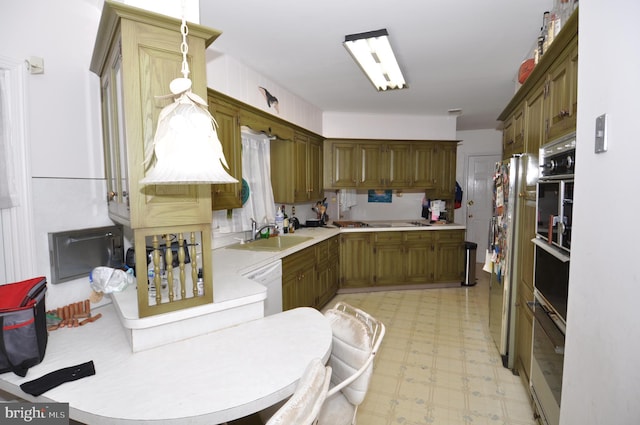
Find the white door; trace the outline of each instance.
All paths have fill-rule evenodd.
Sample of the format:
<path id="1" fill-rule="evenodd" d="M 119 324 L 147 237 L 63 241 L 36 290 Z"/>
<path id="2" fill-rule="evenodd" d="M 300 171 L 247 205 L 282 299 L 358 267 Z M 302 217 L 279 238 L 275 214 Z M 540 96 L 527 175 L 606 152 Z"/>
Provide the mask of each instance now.
<path id="1" fill-rule="evenodd" d="M 487 249 L 489 225 L 492 214 L 492 207 L 493 189 L 492 176 L 495 169 L 495 164 L 501 160 L 501 155 L 477 155 L 468 157 L 466 193 L 466 223 L 467 231 L 466 236 L 467 240 L 478 244 L 476 262 L 484 263 L 485 259 L 485 253 Z"/>

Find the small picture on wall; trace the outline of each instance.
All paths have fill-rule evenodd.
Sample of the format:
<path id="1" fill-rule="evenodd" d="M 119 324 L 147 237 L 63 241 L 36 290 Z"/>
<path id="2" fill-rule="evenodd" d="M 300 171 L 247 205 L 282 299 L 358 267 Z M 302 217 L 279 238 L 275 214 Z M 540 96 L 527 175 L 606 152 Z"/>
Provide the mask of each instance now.
<path id="1" fill-rule="evenodd" d="M 368 203 L 392 203 L 392 190 L 368 190 Z"/>

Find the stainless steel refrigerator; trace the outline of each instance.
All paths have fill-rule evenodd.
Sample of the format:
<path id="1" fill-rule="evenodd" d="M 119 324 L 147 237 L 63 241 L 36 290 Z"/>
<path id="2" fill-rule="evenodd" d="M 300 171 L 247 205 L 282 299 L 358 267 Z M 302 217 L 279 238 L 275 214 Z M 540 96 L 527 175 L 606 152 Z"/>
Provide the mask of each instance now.
<path id="1" fill-rule="evenodd" d="M 490 283 L 489 310 L 489 324 L 490 332 L 502 357 L 504 367 L 514 368 L 516 311 L 515 307 L 517 283 L 516 279 L 517 255 L 515 251 L 518 236 L 519 196 L 522 186 L 524 156 L 518 155 L 496 164 L 493 180 L 493 215 L 491 221 L 489 236 L 489 252 L 491 256 L 492 272 Z"/>

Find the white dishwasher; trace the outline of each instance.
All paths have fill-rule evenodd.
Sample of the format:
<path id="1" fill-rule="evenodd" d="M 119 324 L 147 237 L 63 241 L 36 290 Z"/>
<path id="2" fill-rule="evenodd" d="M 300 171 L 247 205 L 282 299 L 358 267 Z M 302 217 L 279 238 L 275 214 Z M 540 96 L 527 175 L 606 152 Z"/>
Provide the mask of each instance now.
<path id="1" fill-rule="evenodd" d="M 264 315 L 266 316 L 282 312 L 282 263 L 280 259 L 270 264 L 254 270 L 244 275 L 243 276 L 263 285 L 267 288 L 267 297 L 264 303 Z"/>

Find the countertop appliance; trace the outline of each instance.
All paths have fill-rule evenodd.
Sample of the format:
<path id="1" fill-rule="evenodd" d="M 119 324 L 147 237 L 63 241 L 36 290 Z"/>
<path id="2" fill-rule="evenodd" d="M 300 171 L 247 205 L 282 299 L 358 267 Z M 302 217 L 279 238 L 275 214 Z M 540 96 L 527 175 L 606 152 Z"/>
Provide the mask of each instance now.
<path id="1" fill-rule="evenodd" d="M 280 259 L 269 264 L 246 274 L 244 276 L 266 287 L 267 289 L 267 297 L 264 303 L 264 315 L 267 316 L 282 312 L 283 311 L 282 302 L 282 263 Z"/>
<path id="2" fill-rule="evenodd" d="M 515 319 L 516 311 L 515 307 L 517 282 L 515 272 L 517 265 L 517 256 L 514 251 L 517 245 L 519 205 L 520 199 L 518 194 L 522 189 L 523 184 L 524 164 L 527 159 L 525 155 L 516 155 L 504 161 L 497 163 L 493 179 L 493 214 L 490 227 L 489 248 L 493 260 L 493 271 L 490 282 L 489 313 L 489 328 L 503 361 L 503 365 L 513 370 L 515 358 Z"/>

